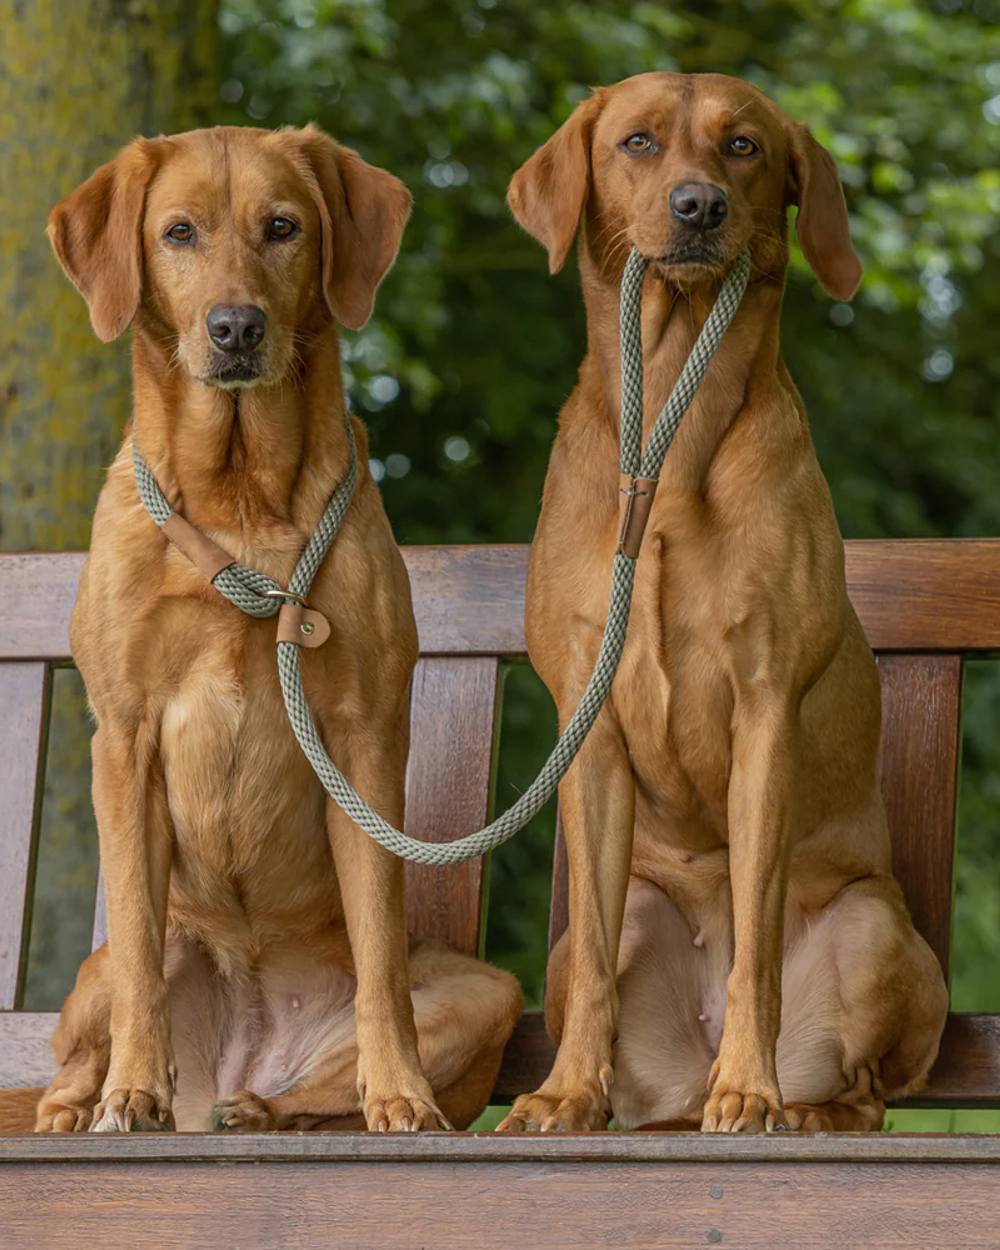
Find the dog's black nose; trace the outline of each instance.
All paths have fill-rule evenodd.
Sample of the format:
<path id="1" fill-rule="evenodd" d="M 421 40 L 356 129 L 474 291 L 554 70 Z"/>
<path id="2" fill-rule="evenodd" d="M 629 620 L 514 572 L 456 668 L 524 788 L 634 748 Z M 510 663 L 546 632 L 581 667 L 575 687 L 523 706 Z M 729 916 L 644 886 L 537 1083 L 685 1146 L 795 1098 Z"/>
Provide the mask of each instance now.
<path id="1" fill-rule="evenodd" d="M 254 306 L 234 306 L 216 305 L 207 313 L 206 322 L 208 333 L 215 346 L 227 353 L 247 352 L 256 347 L 264 338 L 266 326 L 266 315 L 261 308 Z"/>
<path id="2" fill-rule="evenodd" d="M 728 206 L 726 193 L 718 186 L 708 183 L 687 183 L 673 189 L 669 197 L 669 206 L 674 217 L 700 230 L 710 230 L 719 227 L 727 216 Z"/>

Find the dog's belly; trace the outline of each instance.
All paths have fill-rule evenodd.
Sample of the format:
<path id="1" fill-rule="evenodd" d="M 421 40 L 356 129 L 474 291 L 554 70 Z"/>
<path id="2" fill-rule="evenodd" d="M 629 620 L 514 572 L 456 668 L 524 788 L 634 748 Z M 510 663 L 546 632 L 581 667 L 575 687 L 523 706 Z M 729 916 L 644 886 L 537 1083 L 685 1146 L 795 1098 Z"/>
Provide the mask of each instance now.
<path id="1" fill-rule="evenodd" d="M 339 915 L 339 896 L 325 828 L 323 792 L 290 731 L 276 683 L 271 679 L 242 683 L 213 662 L 187 679 L 166 706 L 162 720 L 160 746 L 175 842 L 171 878 L 170 914 L 173 925 L 199 937 L 215 953 L 222 968 L 236 967 L 266 945 L 318 927 Z"/>
<path id="2" fill-rule="evenodd" d="M 225 973 L 200 945 L 174 932 L 168 941 L 167 962 L 173 1046 L 179 1074 L 175 1109 L 178 1128 L 193 1131 L 209 1128 L 212 1104 L 247 1087 L 263 1097 L 277 1096 L 307 1078 L 318 1062 L 335 1051 L 345 1055 L 345 1062 L 353 1062 L 355 980 L 349 971 L 338 934 L 331 933 L 308 948 L 287 946 L 265 952 L 255 969 Z"/>

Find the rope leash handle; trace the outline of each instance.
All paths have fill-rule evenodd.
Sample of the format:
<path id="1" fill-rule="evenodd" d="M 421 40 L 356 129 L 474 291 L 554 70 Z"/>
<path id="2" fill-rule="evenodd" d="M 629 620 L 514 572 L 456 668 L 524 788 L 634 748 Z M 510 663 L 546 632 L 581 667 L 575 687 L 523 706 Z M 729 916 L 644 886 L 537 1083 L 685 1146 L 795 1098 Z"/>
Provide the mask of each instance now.
<path id="1" fill-rule="evenodd" d="M 279 679 L 286 710 L 294 735 L 326 792 L 359 827 L 382 847 L 411 862 L 432 865 L 455 864 L 486 853 L 512 838 L 548 802 L 579 750 L 610 692 L 623 650 L 631 607 L 636 557 L 663 460 L 680 423 L 740 303 L 749 275 L 749 255 L 745 251 L 732 267 L 667 402 L 657 418 L 644 452 L 642 448 L 642 380 L 641 306 L 645 259 L 633 248 L 622 276 L 620 315 L 622 372 L 620 469 L 630 484 L 619 546 L 613 562 L 608 612 L 597 661 L 580 703 L 535 780 L 510 809 L 482 829 L 447 843 L 430 843 L 411 838 L 382 818 L 357 792 L 327 754 L 303 689 L 299 645 L 285 640 L 276 643 Z M 356 448 L 350 421 L 346 417 L 351 457 L 347 474 L 332 496 L 289 581 L 289 598 L 304 598 L 342 523 L 356 483 Z M 231 603 L 253 616 L 270 617 L 280 609 L 281 589 L 274 580 L 234 562 L 219 571 L 211 582 Z M 174 514 L 132 440 L 137 488 L 147 511 L 162 528 Z M 644 507 L 637 512 L 635 500 L 644 496 Z"/>

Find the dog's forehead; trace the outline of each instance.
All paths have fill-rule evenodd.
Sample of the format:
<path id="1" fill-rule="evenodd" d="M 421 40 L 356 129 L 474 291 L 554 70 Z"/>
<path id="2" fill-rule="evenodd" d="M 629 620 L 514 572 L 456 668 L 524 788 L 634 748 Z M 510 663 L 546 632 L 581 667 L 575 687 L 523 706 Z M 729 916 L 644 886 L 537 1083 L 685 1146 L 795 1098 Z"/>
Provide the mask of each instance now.
<path id="1" fill-rule="evenodd" d="M 281 147 L 271 142 L 269 132 L 233 127 L 219 128 L 171 136 L 168 142 L 167 155 L 150 189 L 149 208 L 187 206 L 206 215 L 258 210 L 279 202 L 310 203 L 310 196 L 301 172 Z"/>
<path id="2" fill-rule="evenodd" d="M 741 121 L 763 127 L 773 126 L 778 123 L 777 109 L 760 91 L 742 80 L 719 74 L 686 75 L 666 73 L 635 76 L 605 90 L 598 131 L 616 131 L 633 125 L 659 126 L 669 130 L 681 122 L 710 126 L 726 127 Z"/>

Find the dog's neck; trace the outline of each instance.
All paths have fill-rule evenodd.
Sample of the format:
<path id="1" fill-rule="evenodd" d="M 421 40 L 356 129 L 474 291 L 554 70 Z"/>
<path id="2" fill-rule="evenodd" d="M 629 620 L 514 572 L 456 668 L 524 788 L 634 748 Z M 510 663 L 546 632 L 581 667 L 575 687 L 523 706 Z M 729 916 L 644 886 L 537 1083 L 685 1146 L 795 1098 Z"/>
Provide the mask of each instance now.
<path id="1" fill-rule="evenodd" d="M 719 448 L 745 408 L 770 389 L 780 392 L 785 374 L 779 347 L 779 323 L 782 287 L 776 280 L 752 275 L 749 285 L 670 450 L 670 487 L 701 493 Z M 664 404 L 718 295 L 719 284 L 702 284 L 684 292 L 665 284 L 650 267 L 645 278 L 642 308 L 644 391 L 644 440 Z M 591 393 L 601 394 L 604 413 L 617 441 L 620 419 L 620 361 L 619 316 L 621 265 L 612 270 L 592 252 L 585 238 L 580 250 L 580 268 L 588 322 L 588 354 L 581 376 L 590 376 Z"/>
<path id="2" fill-rule="evenodd" d="M 240 533 L 245 542 L 266 541 L 269 529 L 288 524 L 311 530 L 323 505 L 346 469 L 349 452 L 344 423 L 344 401 L 336 328 L 331 325 L 301 350 L 298 368 L 280 383 L 232 390 L 211 386 L 193 379 L 171 360 L 167 345 L 139 326 L 134 334 L 134 437 L 172 506 L 200 529 Z"/>

